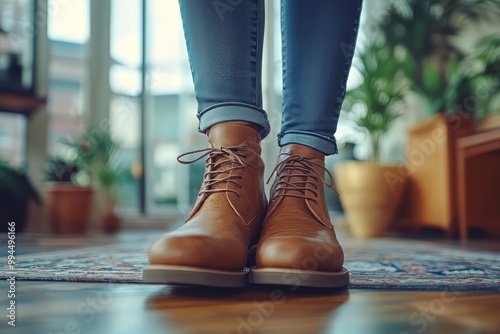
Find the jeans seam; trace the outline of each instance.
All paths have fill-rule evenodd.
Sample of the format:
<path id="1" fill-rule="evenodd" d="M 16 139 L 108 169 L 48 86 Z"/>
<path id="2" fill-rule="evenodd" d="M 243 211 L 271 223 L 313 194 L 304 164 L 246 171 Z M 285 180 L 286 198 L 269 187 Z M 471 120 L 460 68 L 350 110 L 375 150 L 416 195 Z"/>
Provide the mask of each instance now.
<path id="1" fill-rule="evenodd" d="M 282 108 L 283 108 L 285 100 L 286 85 L 285 83 L 287 82 L 286 77 L 286 51 L 285 53 L 286 45 L 286 32 L 284 28 L 283 29 L 284 23 L 283 15 L 284 7 L 284 2 L 285 1 L 281 0 L 280 5 L 280 12 L 281 10 L 280 16 L 281 24 L 282 46 L 281 50 L 282 56 L 282 93 L 283 97 Z"/>
<path id="2" fill-rule="evenodd" d="M 255 64 L 256 62 L 255 75 L 254 97 L 254 103 L 257 105 L 261 105 L 260 100 L 259 102 L 257 98 L 258 96 L 258 83 L 259 77 L 258 79 L 259 68 L 260 66 L 258 61 L 258 56 L 260 51 L 259 46 L 259 37 L 260 32 L 259 28 L 260 22 L 260 0 L 257 0 L 256 3 L 256 36 L 255 41 L 256 45 L 255 46 L 256 52 L 254 56 Z"/>

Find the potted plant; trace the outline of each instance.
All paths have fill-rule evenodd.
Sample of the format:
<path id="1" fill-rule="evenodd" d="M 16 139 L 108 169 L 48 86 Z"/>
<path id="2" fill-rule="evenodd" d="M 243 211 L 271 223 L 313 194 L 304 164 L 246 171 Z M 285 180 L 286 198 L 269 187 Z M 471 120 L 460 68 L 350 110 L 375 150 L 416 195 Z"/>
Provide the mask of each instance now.
<path id="1" fill-rule="evenodd" d="M 335 180 L 340 194 L 340 200 L 344 209 L 346 219 L 354 235 L 361 238 L 372 237 L 382 234 L 387 228 L 393 218 L 404 191 L 405 182 L 391 182 L 390 177 L 397 174 L 398 166 L 387 165 L 381 164 L 381 147 L 383 138 L 393 124 L 395 120 L 401 116 L 405 82 L 400 69 L 401 64 L 393 57 L 390 49 L 381 44 L 370 43 L 359 54 L 359 63 L 354 65 L 363 78 L 363 82 L 356 88 L 348 92 L 343 106 L 345 110 L 356 116 L 356 124 L 367 134 L 371 144 L 371 156 L 369 160 L 364 162 L 357 161 L 338 165 L 334 171 Z"/>
<path id="2" fill-rule="evenodd" d="M 472 53 L 465 58 L 463 63 L 466 70 L 464 74 L 470 80 L 471 91 L 478 92 L 477 96 L 474 101 L 476 108 L 475 113 L 475 118 L 482 121 L 481 129 L 496 128 L 500 127 L 500 92 L 499 88 L 500 84 L 499 76 L 500 72 L 500 36 L 493 34 L 484 37 L 477 42 Z"/>
<path id="3" fill-rule="evenodd" d="M 108 129 L 89 129 L 73 140 L 66 140 L 62 142 L 64 149 L 60 157 L 50 158 L 47 173 L 47 180 L 53 182 L 48 191 L 50 205 L 51 219 L 55 231 L 62 233 L 81 233 L 87 231 L 90 219 L 99 219 L 103 230 L 107 232 L 117 231 L 121 226 L 121 219 L 116 213 L 117 196 L 116 185 L 120 175 L 118 169 L 114 168 L 112 158 L 116 149 L 116 145 L 112 138 Z"/>
<path id="4" fill-rule="evenodd" d="M 391 3 L 389 9 L 381 21 L 379 29 L 382 40 L 393 52 L 398 53 L 403 60 L 401 69 L 409 80 L 409 89 L 417 95 L 425 115 L 432 116 L 441 113 L 455 113 L 454 106 L 460 103 L 462 98 L 466 98 L 468 85 L 466 78 L 456 71 L 458 65 L 466 55 L 452 43 L 452 38 L 460 34 L 470 23 L 488 20 L 493 22 L 500 10 L 500 3 L 496 0 L 405 0 Z"/>
<path id="5" fill-rule="evenodd" d="M 48 205 L 49 218 L 52 231 L 56 233 L 67 234 L 72 234 L 85 233 L 88 229 L 94 191 L 85 181 L 85 176 L 79 175 L 82 171 L 78 159 L 72 158 L 54 157 L 49 158 L 46 173 L 46 179 L 49 183 L 46 189 L 46 194 Z"/>
<path id="6" fill-rule="evenodd" d="M 74 146 L 81 163 L 85 168 L 88 174 L 90 182 L 92 183 L 97 191 L 94 203 L 97 210 L 96 215 L 100 221 L 100 225 L 103 230 L 108 233 L 115 232 L 120 228 L 122 223 L 121 219 L 116 212 L 116 208 L 118 200 L 116 186 L 120 176 L 119 170 L 115 167 L 113 158 L 115 157 L 117 146 L 108 129 L 100 128 L 98 129 L 89 129 L 77 140 Z"/>
<path id="7" fill-rule="evenodd" d="M 423 114 L 429 118 L 410 128 L 407 148 L 406 167 L 411 177 L 410 196 L 410 219 L 420 227 L 425 226 L 442 228 L 450 232 L 456 216 L 455 163 L 455 147 L 458 139 L 475 132 L 475 119 L 478 115 L 478 106 L 470 99 L 476 95 L 472 77 L 467 73 L 469 69 L 464 62 L 466 55 L 452 43 L 452 38 L 457 36 L 469 23 L 491 19 L 500 8 L 500 3 L 494 0 L 408 0 L 404 2 L 393 3 L 380 26 L 382 40 L 395 54 L 399 54 L 403 60 L 401 68 L 409 83 L 409 89 L 417 98 Z"/>
<path id="8" fill-rule="evenodd" d="M 122 227 L 122 219 L 116 212 L 116 208 L 118 199 L 116 187 L 120 176 L 119 170 L 111 166 L 107 165 L 100 168 L 97 173 L 97 177 L 100 184 L 104 191 L 104 197 L 103 204 L 104 208 L 101 220 L 101 227 L 104 232 L 109 233 L 117 232 Z"/>
<path id="9" fill-rule="evenodd" d="M 28 208 L 28 204 L 32 200 L 41 205 L 41 199 L 37 191 L 24 171 L 10 167 L 6 162 L 0 160 L 0 216 L 2 220 L 0 227 L 1 232 L 8 232 L 8 222 L 15 222 L 16 232 L 23 232 L 25 228 Z"/>

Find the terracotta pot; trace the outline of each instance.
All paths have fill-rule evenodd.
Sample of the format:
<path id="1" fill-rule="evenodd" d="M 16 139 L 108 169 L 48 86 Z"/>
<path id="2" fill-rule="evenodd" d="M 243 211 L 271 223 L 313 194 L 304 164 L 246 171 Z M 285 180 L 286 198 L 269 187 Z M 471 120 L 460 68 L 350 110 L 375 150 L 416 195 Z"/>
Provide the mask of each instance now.
<path id="1" fill-rule="evenodd" d="M 82 187 L 76 186 L 70 183 L 62 183 L 49 186 L 46 191 L 49 209 L 49 217 L 52 231 L 56 233 L 67 234 L 79 234 L 87 232 L 89 224 L 89 216 L 91 211 L 92 203 L 93 189 L 89 187 Z"/>
<path id="2" fill-rule="evenodd" d="M 108 211 L 110 212 L 105 212 L 102 217 L 101 223 L 101 227 L 104 232 L 107 233 L 115 233 L 119 231 L 121 229 L 122 225 L 122 221 L 121 217 L 117 215 L 114 211 Z"/>
<path id="3" fill-rule="evenodd" d="M 351 162 L 336 166 L 334 173 L 336 186 L 340 194 L 340 200 L 344 209 L 345 217 L 354 236 L 360 238 L 368 238 L 382 235 L 386 231 L 393 219 L 405 189 L 407 178 L 400 177 L 400 168 L 396 166 L 387 166 L 374 163 L 364 162 Z"/>

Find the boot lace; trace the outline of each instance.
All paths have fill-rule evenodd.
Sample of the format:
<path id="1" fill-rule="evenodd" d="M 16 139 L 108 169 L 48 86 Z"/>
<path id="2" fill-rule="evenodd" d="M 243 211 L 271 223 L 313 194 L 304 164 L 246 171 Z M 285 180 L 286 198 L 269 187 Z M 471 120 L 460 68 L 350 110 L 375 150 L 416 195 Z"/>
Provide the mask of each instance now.
<path id="1" fill-rule="evenodd" d="M 206 166 L 203 185 L 198 195 L 205 194 L 209 194 L 223 192 L 230 192 L 234 193 L 239 197 L 240 195 L 237 190 L 219 187 L 214 188 L 215 185 L 233 183 L 241 190 L 241 184 L 239 180 L 243 179 L 243 175 L 235 175 L 230 172 L 239 169 L 243 169 L 248 166 L 258 168 L 244 159 L 248 157 L 248 153 L 256 154 L 245 146 L 230 146 L 232 147 L 210 148 L 196 150 L 184 153 L 177 157 L 177 161 L 182 164 L 192 164 L 206 157 Z M 192 159 L 182 159 L 189 156 L 199 154 Z"/>
<path id="2" fill-rule="evenodd" d="M 275 173 L 276 175 L 276 180 L 271 191 L 272 195 L 271 200 L 274 200 L 279 197 L 296 197 L 311 200 L 318 205 L 317 197 L 319 196 L 317 182 L 320 182 L 325 186 L 331 189 L 338 195 L 340 194 L 334 188 L 333 177 L 329 170 L 321 164 L 316 162 L 312 159 L 296 155 L 291 155 L 278 163 L 272 171 L 267 183 L 269 183 Z M 328 175 L 328 182 L 323 175 L 315 169 L 314 166 L 318 167 Z M 312 195 L 305 194 L 307 189 Z M 284 190 L 278 193 L 277 189 Z M 309 180 L 309 177 L 314 180 Z M 309 184 L 313 187 L 308 187 Z"/>

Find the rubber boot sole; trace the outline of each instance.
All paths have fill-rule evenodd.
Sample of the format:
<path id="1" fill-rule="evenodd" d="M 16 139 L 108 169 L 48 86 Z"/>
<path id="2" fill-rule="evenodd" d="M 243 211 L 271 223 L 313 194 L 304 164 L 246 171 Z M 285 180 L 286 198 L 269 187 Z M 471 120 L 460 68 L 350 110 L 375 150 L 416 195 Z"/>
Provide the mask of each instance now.
<path id="1" fill-rule="evenodd" d="M 249 268 L 245 268 L 240 272 L 233 272 L 184 266 L 164 265 L 150 265 L 143 268 L 143 280 L 148 283 L 158 283 L 170 285 L 197 286 L 227 287 L 232 288 L 241 288 L 246 286 L 248 282 Z"/>
<path id="2" fill-rule="evenodd" d="M 290 286 L 324 288 L 335 288 L 347 286 L 349 283 L 349 272 L 344 268 L 338 272 L 323 272 L 294 269 L 276 268 L 260 268 L 252 267 L 249 277 L 249 282 L 255 284 L 285 285 Z"/>

